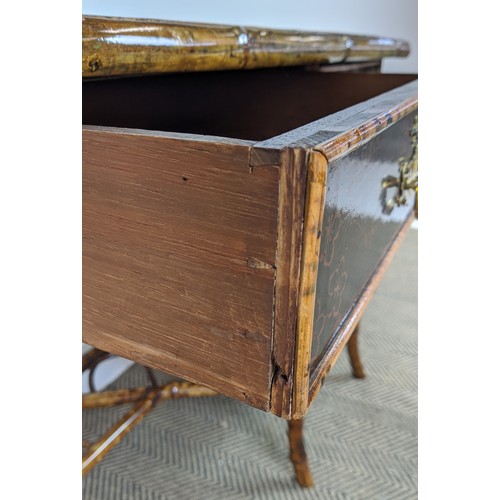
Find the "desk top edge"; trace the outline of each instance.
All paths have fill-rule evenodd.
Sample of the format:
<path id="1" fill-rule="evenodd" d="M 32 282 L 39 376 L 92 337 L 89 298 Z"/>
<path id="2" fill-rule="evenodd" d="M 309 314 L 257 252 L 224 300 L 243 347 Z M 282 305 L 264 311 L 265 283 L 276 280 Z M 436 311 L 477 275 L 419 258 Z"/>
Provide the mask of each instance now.
<path id="1" fill-rule="evenodd" d="M 385 37 L 324 32 L 291 30 L 171 21 L 93 16 L 84 15 L 82 26 L 82 77 L 126 76 L 143 74 L 194 71 L 213 71 L 233 69 L 249 69 L 280 66 L 294 66 L 380 60 L 385 57 L 406 57 L 411 49 L 406 41 Z"/>

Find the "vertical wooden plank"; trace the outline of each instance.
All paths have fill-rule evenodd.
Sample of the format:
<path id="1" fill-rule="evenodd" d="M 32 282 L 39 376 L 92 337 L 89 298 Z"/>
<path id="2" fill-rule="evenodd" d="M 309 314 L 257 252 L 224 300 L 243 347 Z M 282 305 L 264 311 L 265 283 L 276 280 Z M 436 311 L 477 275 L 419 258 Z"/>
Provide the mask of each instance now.
<path id="1" fill-rule="evenodd" d="M 272 355 L 273 372 L 272 374 L 270 407 L 273 414 L 290 419 L 292 410 L 291 404 L 293 380 L 298 299 L 300 260 L 302 240 L 302 229 L 305 201 L 305 191 L 307 172 L 306 153 L 304 149 L 284 148 L 281 154 L 277 254 L 276 261 L 277 265 L 276 272 Z"/>
<path id="2" fill-rule="evenodd" d="M 296 339 L 294 380 L 292 410 L 292 419 L 304 418 L 308 408 L 309 394 L 309 379 L 314 313 L 321 233 L 324 205 L 327 169 L 328 165 L 326 159 L 321 153 L 311 152 L 308 159 L 308 169 L 307 186 L 302 253 L 300 269 L 300 281 L 298 301 L 298 320 Z"/>

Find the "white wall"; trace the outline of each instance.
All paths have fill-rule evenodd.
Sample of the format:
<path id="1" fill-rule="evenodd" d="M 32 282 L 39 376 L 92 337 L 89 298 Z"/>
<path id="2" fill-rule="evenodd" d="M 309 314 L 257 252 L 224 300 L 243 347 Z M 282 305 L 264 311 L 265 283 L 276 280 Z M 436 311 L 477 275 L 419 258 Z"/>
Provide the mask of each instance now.
<path id="1" fill-rule="evenodd" d="M 349 0 L 269 1 L 259 0 L 247 2 L 213 0 L 209 2 L 201 0 L 183 0 L 178 2 L 154 0 L 83 0 L 83 13 L 96 15 L 147 18 L 269 27 L 342 32 L 353 34 L 378 35 L 404 39 L 410 43 L 411 53 L 409 57 L 403 59 L 391 58 L 383 62 L 383 71 L 388 72 L 417 73 L 417 0 Z"/>

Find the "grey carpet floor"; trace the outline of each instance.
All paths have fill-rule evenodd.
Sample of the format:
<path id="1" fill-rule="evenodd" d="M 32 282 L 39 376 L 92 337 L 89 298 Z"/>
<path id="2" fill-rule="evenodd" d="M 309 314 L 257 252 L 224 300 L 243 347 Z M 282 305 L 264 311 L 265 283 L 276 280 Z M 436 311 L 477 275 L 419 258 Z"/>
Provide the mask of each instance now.
<path id="1" fill-rule="evenodd" d="M 351 378 L 347 356 L 344 352 L 326 380 L 306 419 L 305 432 L 306 446 L 316 486 L 306 491 L 295 484 L 292 466 L 289 460 L 285 421 L 222 396 L 164 402 L 151 413 L 98 465 L 83 479 L 83 499 L 88 500 L 242 499 L 417 499 L 417 232 L 412 229 L 407 236 L 364 315 L 360 333 L 360 349 L 367 377 L 364 381 Z M 123 408 L 86 410 L 83 419 L 83 438 L 93 440 L 129 408 Z M 145 384 L 143 370 L 134 365 L 110 387 L 116 388 Z"/>

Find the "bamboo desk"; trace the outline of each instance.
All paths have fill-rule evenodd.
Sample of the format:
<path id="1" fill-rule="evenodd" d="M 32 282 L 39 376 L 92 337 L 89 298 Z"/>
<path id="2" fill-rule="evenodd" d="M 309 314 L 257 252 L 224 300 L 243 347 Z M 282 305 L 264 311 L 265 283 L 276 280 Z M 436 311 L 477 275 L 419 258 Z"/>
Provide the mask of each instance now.
<path id="1" fill-rule="evenodd" d="M 97 348 L 175 375 L 291 421 L 291 450 L 297 450 L 303 420 L 325 377 L 353 332 L 382 274 L 413 217 L 417 184 L 417 76 L 379 73 L 381 57 L 406 55 L 409 47 L 404 42 L 373 37 L 277 31 L 263 29 L 85 17 L 83 39 L 83 340 Z M 361 376 L 354 339 L 349 343 L 355 370 Z M 296 453 L 294 463 L 306 463 L 304 454 Z M 303 475 L 299 480 L 306 486 L 312 481 Z"/>

